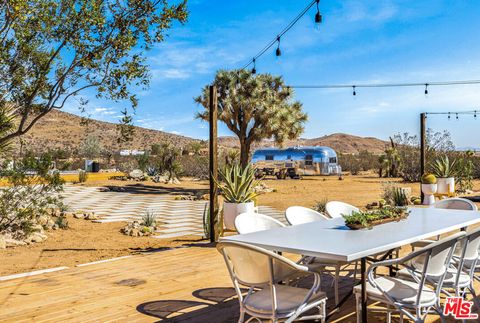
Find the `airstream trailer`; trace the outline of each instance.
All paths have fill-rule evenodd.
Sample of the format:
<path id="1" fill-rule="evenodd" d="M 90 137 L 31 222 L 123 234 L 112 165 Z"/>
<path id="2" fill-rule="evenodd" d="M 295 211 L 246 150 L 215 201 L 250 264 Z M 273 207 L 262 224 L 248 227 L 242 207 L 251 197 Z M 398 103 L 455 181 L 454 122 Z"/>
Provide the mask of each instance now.
<path id="1" fill-rule="evenodd" d="M 256 171 L 257 177 L 262 177 L 266 175 L 275 175 L 278 179 L 283 179 L 287 177 L 296 178 L 306 175 L 341 175 L 341 168 L 338 163 L 337 156 L 334 150 L 328 147 L 319 146 L 309 147 L 300 147 L 291 147 L 284 149 L 273 148 L 259 149 L 255 151 L 252 157 L 252 163 Z"/>

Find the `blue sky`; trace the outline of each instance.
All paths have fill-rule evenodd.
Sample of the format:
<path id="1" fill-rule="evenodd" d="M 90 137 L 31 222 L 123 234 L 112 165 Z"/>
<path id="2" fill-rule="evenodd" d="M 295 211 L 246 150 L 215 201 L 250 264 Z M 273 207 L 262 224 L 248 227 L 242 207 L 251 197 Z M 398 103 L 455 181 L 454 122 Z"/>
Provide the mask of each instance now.
<path id="1" fill-rule="evenodd" d="M 257 61 L 257 71 L 282 75 L 288 84 L 337 84 L 407 82 L 425 82 L 449 80 L 480 79 L 480 2 L 465 0 L 403 0 L 380 1 L 370 0 L 322 0 L 320 6 L 324 21 L 319 29 L 315 29 L 313 19 L 315 12 L 313 8 L 281 41 L 282 56 L 276 60 L 273 49 Z M 197 138 L 208 138 L 208 124 L 194 119 L 195 112 L 202 109 L 192 101 L 204 85 L 210 83 L 219 68 L 237 68 L 243 65 L 282 29 L 309 1 L 276 0 L 250 1 L 189 0 L 190 17 L 185 26 L 175 25 L 165 42 L 147 53 L 153 78 L 149 90 L 138 93 L 140 101 L 135 117 L 135 125 L 186 135 Z M 430 87 L 428 96 L 424 96 L 424 88 L 358 89 L 354 98 L 350 89 L 320 90 L 296 89 L 296 99 L 302 102 L 309 117 L 303 137 L 316 137 L 338 132 L 385 139 L 398 132 L 418 133 L 418 113 L 425 111 L 458 111 L 480 109 L 480 84 L 450 87 Z M 427 123 L 435 130 L 449 129 L 457 146 L 480 146 L 480 118 L 460 117 L 459 121 L 440 116 L 432 116 Z M 117 121 L 122 104 L 95 100 L 90 97 L 88 112 L 95 118 L 107 121 Z M 231 135 L 225 127 L 220 127 L 220 135 Z M 66 111 L 78 112 L 73 101 Z"/>

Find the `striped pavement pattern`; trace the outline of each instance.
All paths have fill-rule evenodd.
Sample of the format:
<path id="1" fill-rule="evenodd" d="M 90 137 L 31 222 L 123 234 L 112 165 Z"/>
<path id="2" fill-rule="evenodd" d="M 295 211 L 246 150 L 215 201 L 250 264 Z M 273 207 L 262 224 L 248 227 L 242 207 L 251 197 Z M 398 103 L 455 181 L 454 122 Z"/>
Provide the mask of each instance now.
<path id="1" fill-rule="evenodd" d="M 99 218 L 96 222 L 104 223 L 109 222 L 118 222 L 140 220 L 142 215 L 148 210 L 155 213 L 158 221 L 162 223 L 156 233 L 155 238 L 171 238 L 189 235 L 200 236 L 204 236 L 203 227 L 203 212 L 208 201 L 175 200 L 175 196 L 166 194 L 143 194 L 124 192 L 109 191 L 105 192 L 99 187 L 84 187 L 80 186 L 66 185 L 62 194 L 65 203 L 75 212 L 94 212 Z M 285 223 L 283 213 L 269 206 L 259 206 L 259 213 L 265 214 L 273 217 Z"/>

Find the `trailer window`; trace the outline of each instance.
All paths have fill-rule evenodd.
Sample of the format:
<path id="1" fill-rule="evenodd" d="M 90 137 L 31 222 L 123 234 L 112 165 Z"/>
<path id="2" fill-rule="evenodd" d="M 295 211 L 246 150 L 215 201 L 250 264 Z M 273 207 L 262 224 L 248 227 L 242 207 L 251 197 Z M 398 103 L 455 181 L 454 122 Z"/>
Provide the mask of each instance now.
<path id="1" fill-rule="evenodd" d="M 329 160 L 330 163 L 337 163 L 337 158 L 335 157 L 331 157 Z"/>
<path id="2" fill-rule="evenodd" d="M 308 166 L 312 166 L 313 164 L 313 155 L 306 155 L 305 158 L 305 165 Z"/>
<path id="3" fill-rule="evenodd" d="M 265 160 L 272 161 L 274 160 L 274 155 L 266 155 L 265 158 Z"/>

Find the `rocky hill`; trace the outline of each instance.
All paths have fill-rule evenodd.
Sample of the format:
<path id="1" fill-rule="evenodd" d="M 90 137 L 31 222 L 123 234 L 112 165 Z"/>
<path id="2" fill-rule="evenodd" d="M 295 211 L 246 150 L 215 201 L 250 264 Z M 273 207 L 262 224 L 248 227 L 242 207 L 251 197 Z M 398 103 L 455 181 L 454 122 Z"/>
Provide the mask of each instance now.
<path id="1" fill-rule="evenodd" d="M 90 119 L 86 123 L 82 123 L 82 118 L 73 114 L 54 110 L 42 119 L 22 138 L 27 148 L 37 151 L 43 151 L 60 148 L 65 150 L 76 151 L 87 136 L 93 136 L 99 138 L 102 147 L 111 151 L 117 151 L 122 149 L 141 150 L 148 148 L 153 144 L 166 142 L 174 144 L 178 147 L 184 147 L 196 140 L 188 137 L 173 134 L 161 131 L 137 127 L 135 129 L 133 140 L 130 142 L 118 145 L 117 140 L 119 136 L 117 124 Z"/>
<path id="2" fill-rule="evenodd" d="M 29 133 L 22 137 L 23 141 L 28 149 L 43 151 L 59 148 L 70 151 L 77 151 L 87 136 L 93 136 L 100 139 L 102 147 L 113 152 L 123 149 L 132 149 L 142 150 L 148 148 L 155 143 L 171 143 L 178 147 L 184 147 L 197 140 L 191 138 L 156 130 L 139 127 L 135 127 L 134 137 L 132 141 L 121 145 L 117 144 L 118 133 L 116 124 L 90 119 L 85 125 L 81 122 L 82 118 L 76 115 L 60 111 L 52 111 L 35 125 Z M 317 138 L 307 139 L 300 139 L 286 142 L 284 146 L 293 146 L 297 145 L 310 146 L 320 145 L 328 146 L 341 153 L 355 154 L 365 150 L 374 153 L 382 153 L 389 142 L 370 137 L 362 137 L 341 133 L 337 133 Z M 219 146 L 231 148 L 239 147 L 237 137 L 219 137 Z M 274 146 L 273 141 L 265 140 L 257 145 L 253 148 Z"/>
<path id="3" fill-rule="evenodd" d="M 389 144 L 388 142 L 372 137 L 362 137 L 341 133 L 333 134 L 317 138 L 308 139 L 302 138 L 297 140 L 289 141 L 284 144 L 285 147 L 300 145 L 301 146 L 327 146 L 333 148 L 336 152 L 350 154 L 357 154 L 362 151 L 368 151 L 372 153 L 378 154 L 382 153 Z M 219 137 L 219 144 L 228 147 L 238 147 L 239 145 L 238 140 L 234 137 Z M 254 148 L 267 147 L 272 147 L 276 145 L 270 140 L 265 140 L 260 143 L 255 145 Z"/>

